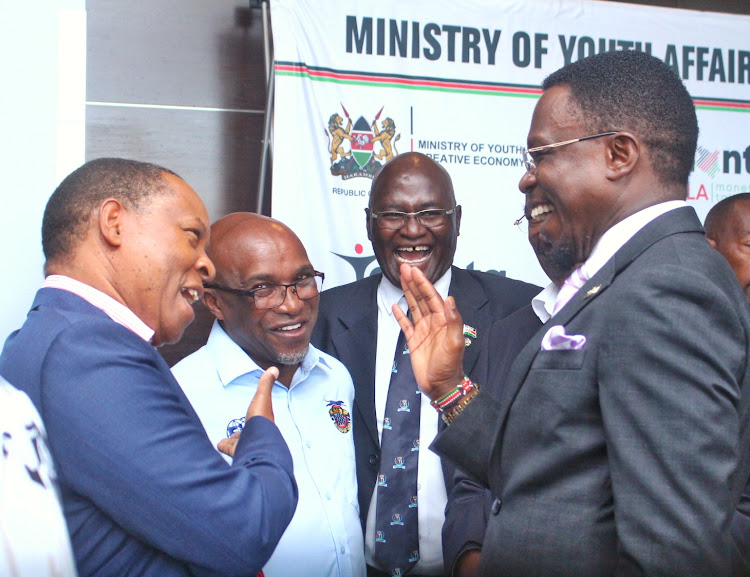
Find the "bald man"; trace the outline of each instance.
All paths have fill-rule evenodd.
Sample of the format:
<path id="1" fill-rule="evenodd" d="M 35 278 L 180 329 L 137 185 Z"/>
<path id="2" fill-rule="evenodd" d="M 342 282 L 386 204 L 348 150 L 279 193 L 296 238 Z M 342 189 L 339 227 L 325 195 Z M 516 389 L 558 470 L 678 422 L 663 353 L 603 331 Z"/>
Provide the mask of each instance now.
<path id="1" fill-rule="evenodd" d="M 244 422 L 243 408 L 253 396 L 263 371 L 274 365 L 280 372 L 271 392 L 275 419 L 292 455 L 299 494 L 297 510 L 272 557 L 263 569 L 266 577 L 324 577 L 362 577 L 365 573 L 363 536 L 359 520 L 351 413 L 354 391 L 350 374 L 340 362 L 308 344 L 318 313 L 319 294 L 324 275 L 314 269 L 300 240 L 289 228 L 276 220 L 250 213 L 233 213 L 212 224 L 209 254 L 216 268 L 215 281 L 204 284 L 204 302 L 216 319 L 206 345 L 174 366 L 173 372 L 199 416 L 208 435 L 215 445 L 242 429 Z"/>
<path id="2" fill-rule="evenodd" d="M 709 212 L 705 221 L 706 237 L 710 245 L 725 257 L 731 266 L 750 303 L 750 193 L 742 193 L 724 199 L 715 205 Z"/>
<path id="3" fill-rule="evenodd" d="M 427 448 L 438 432 L 439 417 L 427 398 L 419 396 L 416 381 L 391 389 L 394 361 L 406 354 L 399 346 L 400 329 L 390 308 L 394 303 L 405 307 L 399 267 L 404 263 L 421 270 L 443 296 L 454 295 L 465 324 L 464 371 L 471 377 L 491 324 L 528 304 L 541 288 L 505 277 L 453 266 L 462 216 L 449 173 L 438 163 L 419 152 L 406 152 L 389 161 L 373 180 L 366 216 L 366 231 L 382 273 L 323 292 L 320 318 L 313 335 L 313 343 L 342 361 L 352 374 L 356 391 L 354 413 L 357 425 L 354 431 L 357 460 L 360 516 L 364 528 L 368 577 L 385 577 L 402 574 L 436 577 L 445 575 L 441 534 L 447 497 L 453 485 L 455 466 L 433 453 L 412 447 L 411 431 L 392 427 L 393 418 L 413 413 L 401 410 L 400 399 L 418 408 L 418 446 Z M 413 463 L 417 466 L 416 477 L 403 490 L 385 482 L 394 472 L 394 459 L 401 448 L 408 457 L 402 470 L 413 471 Z M 460 548 L 462 543 L 450 543 L 446 549 Z M 410 513 L 403 525 L 397 520 Z M 417 517 L 415 536 L 413 517 Z"/>

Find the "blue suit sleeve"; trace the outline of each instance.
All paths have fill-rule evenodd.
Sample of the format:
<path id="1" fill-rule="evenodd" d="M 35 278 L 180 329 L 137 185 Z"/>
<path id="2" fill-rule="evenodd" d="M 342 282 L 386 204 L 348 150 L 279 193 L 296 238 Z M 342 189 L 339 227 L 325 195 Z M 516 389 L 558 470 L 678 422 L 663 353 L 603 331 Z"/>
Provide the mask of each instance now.
<path id="1" fill-rule="evenodd" d="M 276 426 L 262 417 L 254 417 L 246 425 L 238 445 L 233 465 L 229 466 L 211 445 L 195 413 L 158 353 L 127 330 L 111 323 L 77 324 L 60 333 L 47 354 L 43 371 L 41 403 L 54 455 L 65 455 L 58 463 L 63 482 L 111 518 L 124 531 L 181 562 L 195 575 L 254 575 L 266 563 L 295 511 L 297 495 L 290 452 Z"/>

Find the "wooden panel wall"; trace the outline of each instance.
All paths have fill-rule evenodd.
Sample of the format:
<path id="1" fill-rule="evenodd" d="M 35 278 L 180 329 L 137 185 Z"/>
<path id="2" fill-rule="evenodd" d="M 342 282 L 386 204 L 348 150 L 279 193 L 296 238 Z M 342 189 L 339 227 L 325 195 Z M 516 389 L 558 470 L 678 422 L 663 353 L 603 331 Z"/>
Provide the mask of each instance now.
<path id="1" fill-rule="evenodd" d="M 212 220 L 234 211 L 256 211 L 265 93 L 261 11 L 246 0 L 87 0 L 87 77 L 86 160 L 106 156 L 120 156 L 162 164 L 181 175 L 203 197 Z M 196 306 L 197 317 L 179 344 L 159 349 L 170 365 L 204 344 L 213 318 L 200 304 Z M 750 2 L 743 0 L 630 0 L 631 3 L 743 14 L 750 14 Z M 270 178 L 263 212 L 270 215 Z"/>

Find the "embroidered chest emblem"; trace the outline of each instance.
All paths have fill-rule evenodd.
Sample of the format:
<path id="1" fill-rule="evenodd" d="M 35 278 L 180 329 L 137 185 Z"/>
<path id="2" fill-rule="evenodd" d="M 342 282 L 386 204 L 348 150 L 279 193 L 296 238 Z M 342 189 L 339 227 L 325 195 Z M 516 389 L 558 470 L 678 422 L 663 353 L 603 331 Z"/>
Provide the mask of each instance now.
<path id="1" fill-rule="evenodd" d="M 328 412 L 331 419 L 339 432 L 344 433 L 348 433 L 351 429 L 351 420 L 350 413 L 343 407 L 344 401 L 327 401 L 327 406 L 330 407 Z"/>

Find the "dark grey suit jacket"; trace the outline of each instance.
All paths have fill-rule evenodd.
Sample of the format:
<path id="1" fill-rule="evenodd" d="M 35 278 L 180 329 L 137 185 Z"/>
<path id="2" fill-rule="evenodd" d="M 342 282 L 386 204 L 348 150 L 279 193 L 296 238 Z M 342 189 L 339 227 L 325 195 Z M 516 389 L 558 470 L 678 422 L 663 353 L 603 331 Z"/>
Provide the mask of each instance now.
<path id="1" fill-rule="evenodd" d="M 375 407 L 375 360 L 377 345 L 377 289 L 382 275 L 376 275 L 356 282 L 326 290 L 321 294 L 319 312 L 312 340 L 313 345 L 339 359 L 351 373 L 355 388 L 355 398 L 353 410 L 353 427 L 356 457 L 360 517 L 365 527 L 370 502 L 377 477 L 380 454 Z M 541 289 L 534 285 L 492 274 L 453 267 L 449 294 L 454 297 L 465 324 L 477 329 L 477 337 L 464 352 L 464 371 L 471 376 L 488 329 L 493 321 L 504 317 L 527 304 Z M 455 468 L 449 461 L 443 461 L 443 471 L 448 492 L 452 486 Z"/>
<path id="2" fill-rule="evenodd" d="M 694 209 L 687 207 L 665 213 L 638 232 L 522 350 L 511 369 L 499 404 L 489 397 L 471 404 L 436 440 L 432 447 L 442 456 L 451 458 L 490 488 L 495 498 L 481 556 L 483 574 L 507 576 L 728 575 L 731 544 L 728 523 L 748 474 L 748 417 L 750 318 L 744 296 L 725 260 L 706 243 Z M 564 326 L 567 334 L 585 335 L 587 342 L 582 350 L 540 350 L 542 337 L 551 324 Z"/>

